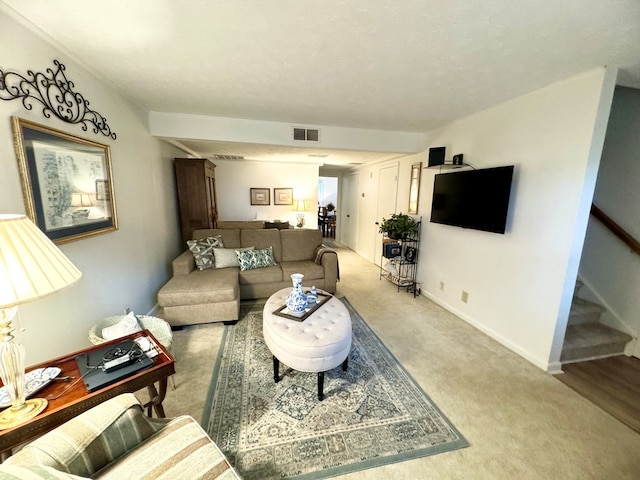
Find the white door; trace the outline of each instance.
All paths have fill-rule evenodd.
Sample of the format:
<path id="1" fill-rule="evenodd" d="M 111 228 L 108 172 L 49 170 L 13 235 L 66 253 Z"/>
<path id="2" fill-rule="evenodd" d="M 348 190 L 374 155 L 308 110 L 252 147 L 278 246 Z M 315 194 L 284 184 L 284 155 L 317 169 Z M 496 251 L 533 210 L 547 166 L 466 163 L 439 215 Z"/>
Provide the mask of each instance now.
<path id="1" fill-rule="evenodd" d="M 358 174 L 352 174 L 342 178 L 342 198 L 340 218 L 341 222 L 340 235 L 340 242 L 353 250 L 356 249 L 358 192 Z"/>
<path id="2" fill-rule="evenodd" d="M 377 208 L 376 219 L 374 227 L 374 234 L 376 239 L 375 243 L 374 258 L 373 260 L 376 265 L 380 266 L 382 250 L 382 240 L 383 236 L 378 230 L 383 218 L 389 218 L 391 214 L 396 212 L 397 189 L 398 167 L 398 163 L 392 166 L 381 168 L 379 172 L 377 199 Z"/>

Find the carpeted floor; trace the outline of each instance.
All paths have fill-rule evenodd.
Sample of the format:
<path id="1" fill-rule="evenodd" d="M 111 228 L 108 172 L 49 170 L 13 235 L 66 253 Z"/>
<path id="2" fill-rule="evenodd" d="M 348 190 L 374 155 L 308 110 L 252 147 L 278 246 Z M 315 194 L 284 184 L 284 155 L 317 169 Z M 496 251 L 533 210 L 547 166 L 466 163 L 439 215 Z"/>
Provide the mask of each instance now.
<path id="1" fill-rule="evenodd" d="M 347 373 L 339 367 L 327 372 L 325 379 L 325 399 L 321 403 L 317 398 L 316 375 L 282 368 L 286 372 L 282 382 L 274 384 L 272 357 L 264 342 L 262 334 L 262 304 L 243 306 L 239 323 L 227 329 L 215 370 L 203 423 L 209 433 L 245 479 L 306 478 L 320 478 L 444 452 L 468 446 L 467 442 L 386 348 L 346 299 L 342 299 L 350 312 L 353 326 L 353 340 Z"/>
<path id="2" fill-rule="evenodd" d="M 572 480 L 599 479 L 636 480 L 640 478 L 640 435 L 554 378 L 425 297 L 426 290 L 416 298 L 398 290 L 387 281 L 379 279 L 379 267 L 347 248 L 339 248 L 341 280 L 338 284 L 338 297 L 346 297 L 388 349 L 469 441 L 471 447 L 340 475 L 340 480 L 463 480 L 516 479 L 521 480 Z M 186 413 L 201 421 L 225 326 L 220 322 L 190 326 L 174 332 L 172 352 L 176 358 L 175 389 L 169 388 L 164 404 L 168 418 Z M 140 392 L 141 399 L 147 401 L 149 396 L 145 390 Z"/>

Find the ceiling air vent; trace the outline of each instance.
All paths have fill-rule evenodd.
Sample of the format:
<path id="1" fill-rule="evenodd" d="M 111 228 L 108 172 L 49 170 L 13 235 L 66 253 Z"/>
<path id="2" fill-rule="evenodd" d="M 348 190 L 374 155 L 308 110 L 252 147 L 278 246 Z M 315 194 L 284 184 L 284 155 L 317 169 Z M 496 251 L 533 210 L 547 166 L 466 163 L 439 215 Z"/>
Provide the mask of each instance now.
<path id="1" fill-rule="evenodd" d="M 319 129 L 309 129 L 293 127 L 293 139 L 299 141 L 308 141 L 319 142 Z"/>

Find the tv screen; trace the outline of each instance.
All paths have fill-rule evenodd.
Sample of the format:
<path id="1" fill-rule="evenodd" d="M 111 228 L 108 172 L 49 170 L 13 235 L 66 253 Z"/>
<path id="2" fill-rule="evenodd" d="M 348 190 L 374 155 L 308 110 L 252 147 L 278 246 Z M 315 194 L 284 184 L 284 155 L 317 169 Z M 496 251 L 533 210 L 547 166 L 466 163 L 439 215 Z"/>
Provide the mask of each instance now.
<path id="1" fill-rule="evenodd" d="M 436 174 L 434 180 L 434 185 L 431 216 L 430 222 L 503 234 L 505 231 L 514 166 L 506 166 L 493 168 Z"/>
<path id="2" fill-rule="evenodd" d="M 428 163 L 428 167 L 442 165 L 445 163 L 445 159 L 446 147 L 442 146 L 443 147 L 431 147 L 429 150 Z"/>

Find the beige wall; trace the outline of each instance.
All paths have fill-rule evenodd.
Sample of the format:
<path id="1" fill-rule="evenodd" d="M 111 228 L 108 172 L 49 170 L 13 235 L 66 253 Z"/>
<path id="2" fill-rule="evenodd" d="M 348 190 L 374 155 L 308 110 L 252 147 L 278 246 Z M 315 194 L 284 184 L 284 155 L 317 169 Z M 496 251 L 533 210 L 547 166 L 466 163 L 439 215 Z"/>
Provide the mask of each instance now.
<path id="1" fill-rule="evenodd" d="M 434 176 L 439 169 L 422 169 L 419 213 L 423 218 L 418 278 L 424 294 L 544 370 L 558 370 L 558 362 L 585 232 L 615 80 L 615 72 L 597 69 L 474 114 L 427 134 L 428 146 L 447 145 L 447 162 L 454 153 L 463 153 L 465 161 L 477 168 L 511 165 L 516 166 L 506 234 L 502 235 L 429 223 Z M 366 196 L 361 198 L 357 252 L 371 260 L 373 234 L 371 203 L 375 192 L 376 172 L 393 161 L 380 165 L 364 167 L 359 171 L 359 188 Z M 405 211 L 408 200 L 408 182 L 411 163 L 426 160 L 426 152 L 397 160 L 399 171 L 396 211 Z M 462 291 L 468 292 L 468 303 L 461 302 Z"/>
<path id="2" fill-rule="evenodd" d="M 555 84 L 473 115 L 447 126 L 433 135 L 433 145 L 442 144 L 449 146 L 453 153 L 464 153 L 465 161 L 478 168 L 515 164 L 514 177 L 506 233 L 502 235 L 427 223 L 423 231 L 423 245 L 427 247 L 419 272 L 426 294 L 544 370 L 557 370 L 559 357 L 579 261 L 616 75 L 602 68 Z M 423 178 L 424 188 L 421 203 L 426 211 L 430 210 L 434 170 L 429 169 Z M 468 303 L 461 302 L 462 291 L 469 292 Z M 441 281 L 446 285 L 443 291 L 438 288 Z"/>
<path id="3" fill-rule="evenodd" d="M 214 160 L 216 167 L 216 184 L 219 206 L 219 220 L 275 220 L 295 222 L 297 212 L 292 211 L 292 206 L 282 206 L 274 205 L 274 188 L 293 188 L 294 198 L 307 200 L 309 210 L 305 214 L 305 228 L 317 228 L 318 170 L 318 165 L 268 162 Z M 266 206 L 251 205 L 250 198 L 250 188 L 268 188 L 270 193 L 270 205 Z"/>
<path id="4" fill-rule="evenodd" d="M 43 117 L 41 109 L 26 110 L 18 100 L 0 102 L 0 213 L 25 213 L 9 117 L 17 116 L 99 142 L 109 144 L 111 148 L 116 203 L 120 229 L 116 231 L 62 245 L 61 249 L 83 273 L 83 278 L 75 285 L 50 296 L 20 307 L 20 323 L 26 330 L 17 336 L 27 349 L 27 364 L 42 361 L 89 345 L 87 334 L 92 324 L 102 317 L 120 313 L 127 306 L 141 313 L 148 313 L 155 305 L 157 289 L 168 279 L 170 259 L 179 251 L 175 191 L 171 159 L 182 155 L 173 148 L 151 137 L 146 124 L 146 114 L 134 107 L 70 58 L 0 12 L 0 68 L 25 74 L 27 70 L 43 71 L 53 66 L 53 60 L 57 59 L 67 66 L 66 74 L 75 84 L 76 89 L 90 101 L 93 108 L 105 116 L 118 137 L 114 141 L 102 135 L 83 131 L 79 126 Z"/>

